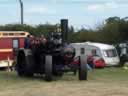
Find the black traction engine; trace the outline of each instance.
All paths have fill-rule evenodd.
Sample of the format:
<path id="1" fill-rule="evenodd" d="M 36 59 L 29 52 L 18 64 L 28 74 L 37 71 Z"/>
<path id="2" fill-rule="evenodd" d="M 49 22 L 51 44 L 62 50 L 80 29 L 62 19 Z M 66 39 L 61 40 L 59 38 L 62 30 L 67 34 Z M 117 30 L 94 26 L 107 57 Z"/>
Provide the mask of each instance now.
<path id="1" fill-rule="evenodd" d="M 87 60 L 86 56 L 82 55 L 77 57 L 75 57 L 75 51 L 76 51 L 68 42 L 68 20 L 66 19 L 62 19 L 61 22 L 61 32 L 50 32 L 46 39 L 47 39 L 47 43 L 45 45 L 41 43 L 37 45 L 34 45 L 30 48 L 19 49 L 17 56 L 17 59 L 16 70 L 19 76 L 25 76 L 30 77 L 34 75 L 35 74 L 40 74 L 45 77 L 43 78 L 47 81 L 52 81 L 53 79 L 53 77 L 60 76 L 60 77 L 63 76 L 64 72 L 68 72 L 70 71 L 76 73 L 78 70 L 78 74 L 79 80 L 87 80 Z"/>

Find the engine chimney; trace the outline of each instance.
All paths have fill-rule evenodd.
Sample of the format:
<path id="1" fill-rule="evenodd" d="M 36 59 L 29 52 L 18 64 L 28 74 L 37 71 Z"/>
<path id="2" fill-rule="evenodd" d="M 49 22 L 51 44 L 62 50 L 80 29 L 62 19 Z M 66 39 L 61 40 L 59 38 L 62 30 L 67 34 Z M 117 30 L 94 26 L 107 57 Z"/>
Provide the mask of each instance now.
<path id="1" fill-rule="evenodd" d="M 61 26 L 62 38 L 62 42 L 63 44 L 68 43 L 68 19 L 61 19 Z"/>

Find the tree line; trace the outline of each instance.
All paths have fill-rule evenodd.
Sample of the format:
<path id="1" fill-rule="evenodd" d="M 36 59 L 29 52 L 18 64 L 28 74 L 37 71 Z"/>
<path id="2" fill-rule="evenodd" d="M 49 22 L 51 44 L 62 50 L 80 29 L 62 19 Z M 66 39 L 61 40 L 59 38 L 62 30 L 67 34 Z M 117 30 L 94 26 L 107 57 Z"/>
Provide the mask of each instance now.
<path id="1" fill-rule="evenodd" d="M 127 39 L 128 33 L 128 17 L 123 18 L 115 17 L 110 17 L 106 19 L 105 22 L 106 23 L 104 23 L 99 26 L 94 30 L 88 29 L 90 30 L 84 29 L 79 30 L 77 33 L 74 33 L 75 38 L 74 39 L 76 40 L 72 40 L 76 42 L 79 41 L 77 42 L 91 41 L 105 43 L 111 44 L 115 44 L 123 42 L 128 41 L 128 37 Z"/>
<path id="2" fill-rule="evenodd" d="M 83 28 L 79 29 L 76 33 L 73 26 L 69 26 L 69 41 L 72 42 L 84 42 L 89 41 L 105 43 L 112 44 L 116 44 L 122 42 L 128 41 L 127 35 L 128 37 L 128 17 L 122 18 L 118 17 L 114 16 L 116 17 L 110 17 L 105 20 L 105 23 L 102 24 L 98 26 L 97 27 L 94 31 L 94 29 L 89 29 Z M 25 25 L 16 24 L 12 24 L 0 25 L 0 30 L 3 31 L 25 31 L 29 32 L 34 35 L 38 36 L 42 34 L 48 35 L 46 34 L 49 32 L 57 31 L 59 30 L 60 32 L 60 25 L 58 24 L 54 24 L 56 25 L 45 23 L 47 24 L 41 24 L 33 26 L 31 25 L 23 24 Z"/>

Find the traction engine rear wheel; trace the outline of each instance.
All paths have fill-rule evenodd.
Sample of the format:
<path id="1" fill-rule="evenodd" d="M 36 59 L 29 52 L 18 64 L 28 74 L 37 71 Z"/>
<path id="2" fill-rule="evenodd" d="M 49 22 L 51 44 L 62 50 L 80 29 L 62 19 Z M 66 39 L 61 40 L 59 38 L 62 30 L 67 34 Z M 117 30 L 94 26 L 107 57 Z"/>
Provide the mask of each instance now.
<path id="1" fill-rule="evenodd" d="M 19 52 L 17 59 L 17 63 L 16 67 L 18 75 L 21 76 L 32 77 L 33 75 L 32 71 L 31 73 L 32 69 L 32 57 L 30 56 L 25 56 L 25 55 L 22 51 L 20 54 Z"/>
<path id="2" fill-rule="evenodd" d="M 19 53 L 17 58 L 17 62 L 16 66 L 17 74 L 20 76 L 25 76 L 25 57 L 24 53 Z"/>

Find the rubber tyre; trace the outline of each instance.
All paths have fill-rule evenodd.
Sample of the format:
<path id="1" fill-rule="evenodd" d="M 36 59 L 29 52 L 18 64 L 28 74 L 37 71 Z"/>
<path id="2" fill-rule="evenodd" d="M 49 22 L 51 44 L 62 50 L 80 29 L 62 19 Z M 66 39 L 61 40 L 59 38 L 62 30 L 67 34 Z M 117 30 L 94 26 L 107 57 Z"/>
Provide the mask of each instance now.
<path id="1" fill-rule="evenodd" d="M 17 63 L 16 68 L 18 76 L 32 77 L 33 75 L 32 71 L 31 73 L 31 68 L 30 64 L 32 63 L 32 59 L 31 56 L 25 56 L 25 55 L 22 51 L 20 54 L 19 52 L 17 59 Z"/>
<path id="2" fill-rule="evenodd" d="M 25 66 L 24 68 L 25 64 L 25 56 L 23 52 L 20 52 L 17 57 L 16 71 L 17 71 L 18 76 L 24 76 L 25 74 Z"/>
<path id="3" fill-rule="evenodd" d="M 29 56 L 26 56 L 26 65 L 25 76 L 29 77 L 33 77 L 33 62 L 34 64 L 33 59 L 31 55 L 27 55 Z"/>
<path id="4" fill-rule="evenodd" d="M 46 57 L 45 55 L 45 80 L 48 81 L 52 81 L 53 79 L 52 71 L 53 71 L 52 58 L 52 56 L 51 55 L 47 55 Z"/>
<path id="5" fill-rule="evenodd" d="M 87 62 L 87 57 L 85 56 L 80 56 L 79 59 L 79 63 L 80 61 L 79 66 L 79 80 L 87 80 L 87 64 L 86 66 Z"/>

